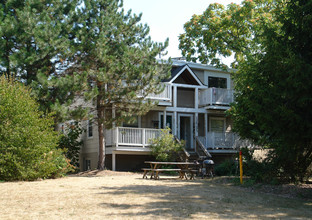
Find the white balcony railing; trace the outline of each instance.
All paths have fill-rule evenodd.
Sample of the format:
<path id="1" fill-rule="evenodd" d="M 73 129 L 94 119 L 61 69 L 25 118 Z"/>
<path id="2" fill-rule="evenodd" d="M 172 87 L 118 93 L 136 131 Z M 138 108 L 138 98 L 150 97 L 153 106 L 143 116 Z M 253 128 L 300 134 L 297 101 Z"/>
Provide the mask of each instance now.
<path id="1" fill-rule="evenodd" d="M 146 98 L 149 99 L 159 100 L 166 101 L 171 101 L 172 95 L 172 86 L 169 84 L 164 84 L 164 86 L 165 86 L 163 91 L 162 92 L 158 94 L 153 94 L 155 93 L 148 94 Z M 142 96 L 143 91 L 141 91 L 138 95 L 138 96 Z"/>
<path id="2" fill-rule="evenodd" d="M 228 105 L 234 101 L 234 93 L 232 89 L 213 88 L 209 88 L 204 90 L 199 91 L 199 104 L 200 106 L 219 105 Z"/>
<path id="3" fill-rule="evenodd" d="M 241 147 L 247 147 L 254 146 L 250 141 L 246 140 L 242 140 L 236 133 L 230 132 L 208 132 L 206 137 L 197 137 L 206 148 L 208 150 L 222 150 L 220 149 L 227 150 L 237 150 Z"/>
<path id="4" fill-rule="evenodd" d="M 139 147 L 145 147 L 149 145 L 150 144 L 150 140 L 154 138 L 159 137 L 161 133 L 161 129 L 140 128 L 117 127 L 110 130 L 107 130 L 105 135 L 106 139 L 106 146 L 127 146 L 132 147 L 130 146 Z"/>

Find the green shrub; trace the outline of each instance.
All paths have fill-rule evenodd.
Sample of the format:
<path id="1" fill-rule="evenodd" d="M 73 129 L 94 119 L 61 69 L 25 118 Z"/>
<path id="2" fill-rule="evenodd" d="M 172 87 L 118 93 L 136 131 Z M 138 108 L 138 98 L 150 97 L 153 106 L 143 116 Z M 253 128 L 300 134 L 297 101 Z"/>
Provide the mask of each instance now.
<path id="1" fill-rule="evenodd" d="M 246 148 L 242 148 L 241 150 L 244 161 L 243 164 L 243 171 L 244 175 L 248 176 L 253 180 L 256 182 L 260 182 L 271 183 L 277 184 L 280 181 L 277 179 L 278 175 L 278 171 L 270 161 L 265 160 L 261 161 L 255 160 L 253 157 L 254 150 Z"/>
<path id="2" fill-rule="evenodd" d="M 0 79 L 0 180 L 33 180 L 39 178 L 43 178 L 56 177 L 62 175 L 67 172 L 70 167 L 61 149 L 57 149 L 59 138 L 58 134 L 53 129 L 53 119 L 49 116 L 45 115 L 38 110 L 38 105 L 34 99 L 30 95 L 30 91 L 24 86 L 14 81 L 3 76 Z"/>
<path id="3" fill-rule="evenodd" d="M 229 176 L 237 174 L 237 162 L 233 159 L 229 159 L 215 166 L 214 170 L 215 174 L 215 175 L 222 176 Z"/>
<path id="4" fill-rule="evenodd" d="M 174 136 L 170 133 L 170 129 L 168 128 L 166 129 L 162 129 L 161 131 L 161 135 L 157 138 L 151 140 L 151 147 L 150 145 L 151 153 L 154 157 L 155 155 L 156 160 L 161 161 L 176 161 L 178 156 L 178 153 L 182 150 L 184 146 L 184 142 L 183 140 L 179 143 L 175 140 Z"/>

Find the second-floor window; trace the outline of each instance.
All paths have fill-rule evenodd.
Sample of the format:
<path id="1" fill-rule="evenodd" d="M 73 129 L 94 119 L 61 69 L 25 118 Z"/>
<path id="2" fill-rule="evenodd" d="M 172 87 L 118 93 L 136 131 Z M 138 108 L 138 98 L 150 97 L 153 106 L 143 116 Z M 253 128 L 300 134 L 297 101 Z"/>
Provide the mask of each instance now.
<path id="1" fill-rule="evenodd" d="M 87 131 L 88 138 L 92 138 L 93 136 L 93 131 L 92 120 L 88 120 Z"/>
<path id="2" fill-rule="evenodd" d="M 208 86 L 209 88 L 213 87 L 218 88 L 227 88 L 227 78 L 217 77 L 213 77 L 209 76 L 208 79 Z"/>

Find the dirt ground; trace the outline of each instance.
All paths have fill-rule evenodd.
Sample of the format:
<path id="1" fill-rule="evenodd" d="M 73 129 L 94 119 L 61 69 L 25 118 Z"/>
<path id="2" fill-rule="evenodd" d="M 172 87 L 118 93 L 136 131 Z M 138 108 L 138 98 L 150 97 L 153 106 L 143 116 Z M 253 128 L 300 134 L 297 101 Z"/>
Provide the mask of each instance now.
<path id="1" fill-rule="evenodd" d="M 223 178 L 187 180 L 180 180 L 175 177 L 167 177 L 162 175 L 160 180 L 142 179 L 142 173 L 130 173 L 103 171 L 99 173 L 95 172 L 82 173 L 59 179 L 30 182 L 8 182 L 0 183 L 0 219 L 165 219 L 200 219 L 265 219 L 269 218 L 286 219 L 309 219 L 312 215 L 312 198 L 310 197 L 312 188 L 310 186 L 304 187 L 303 194 L 299 191 L 295 191 L 293 186 L 286 187 L 288 190 L 269 187 L 269 191 L 266 187 L 246 187 L 234 186 Z"/>

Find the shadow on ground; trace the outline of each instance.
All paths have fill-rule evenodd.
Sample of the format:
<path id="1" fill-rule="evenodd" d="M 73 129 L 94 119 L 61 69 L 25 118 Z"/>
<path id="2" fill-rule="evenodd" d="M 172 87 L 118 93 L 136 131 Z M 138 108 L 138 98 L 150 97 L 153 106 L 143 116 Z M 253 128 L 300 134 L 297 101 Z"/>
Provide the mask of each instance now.
<path id="1" fill-rule="evenodd" d="M 249 191 L 240 187 L 232 186 L 217 179 L 212 180 L 210 179 L 186 181 L 169 178 L 170 179 L 163 179 L 159 180 L 141 179 L 141 184 L 120 186 L 100 187 L 100 194 L 123 198 L 125 197 L 129 199 L 121 199 L 117 201 L 104 201 L 98 205 L 103 208 L 112 208 L 120 210 L 120 215 L 127 217 L 140 217 L 154 216 L 168 218 L 188 218 L 192 217 L 217 218 L 308 218 L 312 217 L 312 201 L 294 198 L 286 198 L 275 195 Z M 133 198 L 139 198 L 139 202 L 134 202 Z"/>

